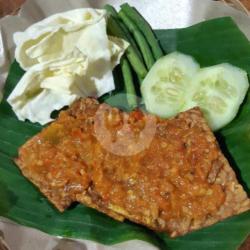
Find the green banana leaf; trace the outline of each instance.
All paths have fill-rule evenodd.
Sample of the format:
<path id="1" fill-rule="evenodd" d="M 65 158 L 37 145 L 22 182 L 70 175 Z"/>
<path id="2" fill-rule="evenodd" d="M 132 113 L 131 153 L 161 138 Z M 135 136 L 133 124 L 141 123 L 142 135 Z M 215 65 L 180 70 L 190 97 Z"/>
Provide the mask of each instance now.
<path id="1" fill-rule="evenodd" d="M 18 121 L 7 102 L 6 98 L 24 73 L 15 61 L 11 66 L 4 93 L 4 99 L 0 106 L 0 215 L 9 218 L 21 224 L 39 229 L 50 234 L 68 237 L 94 240 L 106 244 L 113 244 L 127 240 L 138 239 L 148 241 L 162 249 L 179 250 L 189 249 L 194 250 L 220 250 L 224 249 L 231 250 L 237 249 L 250 232 L 250 211 L 223 221 L 212 226 L 172 240 L 165 234 L 157 234 L 138 225 L 128 222 L 120 223 L 94 210 L 79 204 L 75 204 L 63 214 L 59 213 L 40 193 L 30 182 L 23 177 L 13 161 L 17 154 L 17 149 L 29 138 L 42 129 L 41 125 Z M 177 50 L 187 54 L 193 55 L 202 66 L 212 65 L 223 62 L 228 62 L 244 69 L 250 74 L 250 43 L 231 19 L 226 17 L 207 21 L 185 29 L 169 30 L 157 30 L 156 34 L 161 43 L 162 47 L 166 53 Z M 236 119 L 226 127 L 217 133 L 217 137 L 224 152 L 248 193 L 250 189 L 250 95 L 248 95 Z"/>

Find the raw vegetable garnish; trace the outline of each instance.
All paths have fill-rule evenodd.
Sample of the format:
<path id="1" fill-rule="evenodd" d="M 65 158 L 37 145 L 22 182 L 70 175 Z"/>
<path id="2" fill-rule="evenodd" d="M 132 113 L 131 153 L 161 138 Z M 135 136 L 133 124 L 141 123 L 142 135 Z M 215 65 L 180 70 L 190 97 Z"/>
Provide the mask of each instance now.
<path id="1" fill-rule="evenodd" d="M 51 113 L 64 107 L 69 105 L 78 98 L 90 96 L 99 97 L 111 91 L 115 88 L 112 72 L 113 68 L 120 62 L 120 59 L 128 45 L 128 43 L 121 39 L 108 36 L 106 29 L 106 11 L 87 8 L 85 9 L 78 9 L 52 15 L 39 22 L 32 25 L 24 31 L 15 33 L 14 38 L 16 45 L 15 56 L 20 65 L 26 72 L 8 99 L 8 101 L 19 119 L 23 121 L 27 119 L 32 122 L 37 122 L 43 125 L 53 120 Z"/>
<path id="2" fill-rule="evenodd" d="M 146 107 L 149 112 L 156 114 L 162 117 L 168 118 L 194 107 L 199 106 L 202 110 L 210 126 L 213 130 L 217 130 L 223 127 L 232 121 L 235 117 L 246 95 L 249 85 L 246 71 L 226 63 L 200 69 L 199 65 L 192 57 L 176 52 L 175 52 L 159 59 L 147 75 L 142 84 L 141 88 Z"/>

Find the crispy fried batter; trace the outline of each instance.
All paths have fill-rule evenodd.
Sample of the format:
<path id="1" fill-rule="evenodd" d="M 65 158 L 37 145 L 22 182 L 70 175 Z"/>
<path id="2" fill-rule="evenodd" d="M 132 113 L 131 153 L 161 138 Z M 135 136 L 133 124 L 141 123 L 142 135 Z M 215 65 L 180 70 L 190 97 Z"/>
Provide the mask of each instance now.
<path id="1" fill-rule="evenodd" d="M 96 209 L 120 221 L 127 219 L 144 225 L 154 230 L 166 232 L 173 237 L 213 224 L 223 219 L 250 209 L 250 202 L 242 187 L 238 182 L 228 162 L 221 152 L 214 136 L 204 119 L 200 110 L 195 108 L 180 114 L 176 118 L 165 120 L 149 115 L 144 115 L 140 110 L 128 114 L 104 104 L 100 104 L 95 100 L 89 98 L 75 102 L 67 111 L 61 111 L 59 118 L 40 133 L 31 139 L 20 148 L 19 156 L 16 162 L 23 174 L 35 184 L 41 191 L 60 211 L 64 211 L 72 202 L 77 201 Z M 103 118 L 109 131 L 114 144 L 121 136 L 126 141 L 127 131 L 138 139 L 148 120 L 156 119 L 155 134 L 150 144 L 139 152 L 125 156 L 110 151 L 111 145 L 107 147 L 97 139 L 96 124 Z M 117 145 L 122 152 L 137 150 L 137 145 L 128 141 L 127 148 Z M 97 115 L 97 110 L 104 110 L 104 117 Z M 124 130 L 124 122 L 128 127 Z M 105 141 L 106 134 L 102 137 Z"/>

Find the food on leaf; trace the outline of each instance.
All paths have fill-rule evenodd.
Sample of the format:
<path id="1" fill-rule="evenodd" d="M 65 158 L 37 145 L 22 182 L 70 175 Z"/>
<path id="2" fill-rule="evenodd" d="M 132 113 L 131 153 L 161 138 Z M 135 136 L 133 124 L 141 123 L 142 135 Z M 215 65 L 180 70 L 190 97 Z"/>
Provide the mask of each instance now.
<path id="1" fill-rule="evenodd" d="M 115 87 L 112 71 L 115 66 L 119 63 L 122 55 L 129 44 L 122 39 L 108 36 L 106 30 L 105 11 L 92 9 L 78 9 L 67 12 L 56 14 L 30 26 L 26 31 L 16 33 L 14 36 L 17 47 L 15 55 L 17 60 L 26 72 L 9 97 L 8 101 L 19 119 L 23 120 L 27 119 L 33 122 L 37 122 L 43 125 L 51 121 L 51 113 L 55 110 L 59 110 L 65 106 L 69 105 L 75 100 L 80 97 L 92 96 L 98 97 L 113 90 Z"/>
<path id="2" fill-rule="evenodd" d="M 147 40 L 147 41 L 151 47 L 153 53 L 156 60 L 160 58 L 164 55 L 159 43 L 150 25 L 144 18 L 136 9 L 137 8 L 132 7 L 127 3 L 121 5 L 121 8 L 124 12 L 136 25 L 144 35 Z"/>
<path id="3" fill-rule="evenodd" d="M 190 98 L 185 107 L 184 110 L 191 108 L 195 106 L 199 106 L 202 110 L 210 126 L 213 130 L 217 130 L 223 127 L 233 120 L 237 114 L 240 106 L 245 98 L 249 86 L 247 74 L 246 72 L 237 67 L 225 63 L 214 66 L 201 69 L 195 76 L 192 80 L 189 91 L 191 92 Z"/>
<path id="4" fill-rule="evenodd" d="M 141 78 L 143 78 L 147 75 L 147 70 L 142 59 L 140 54 L 138 53 L 138 49 L 132 44 L 127 48 L 126 52 L 126 56 L 127 56 L 129 61 L 137 75 Z M 117 19 L 112 13 L 113 13 L 110 9 L 106 7 L 108 12 L 107 29 L 109 34 L 123 39 L 127 41 L 131 40 L 130 35 L 128 35 L 127 29 L 124 29 L 123 27 Z"/>
<path id="5" fill-rule="evenodd" d="M 145 63 L 147 67 L 147 69 L 150 69 L 153 65 L 155 61 L 149 45 L 146 39 L 140 30 L 137 28 L 136 23 L 135 23 L 127 16 L 123 10 L 120 10 L 118 14 L 121 19 L 135 39 L 139 47 Z"/>
<path id="6" fill-rule="evenodd" d="M 192 57 L 176 52 L 170 54 L 159 59 L 152 68 L 144 80 L 141 89 L 147 110 L 152 113 L 167 118 L 194 107 L 199 106 L 203 112 L 212 130 L 217 130 L 223 127 L 232 121 L 238 113 L 239 108 L 245 97 L 249 86 L 247 74 L 244 70 L 226 63 L 200 69 L 198 63 Z"/>
<path id="7" fill-rule="evenodd" d="M 195 84 L 188 83 L 188 97 L 183 109 L 191 109 L 169 120 L 163 120 L 152 115 L 137 111 L 127 114 L 103 104 L 99 104 L 93 99 L 79 100 L 68 111 L 62 111 L 58 120 L 21 147 L 19 157 L 16 161 L 24 173 L 48 198 L 61 211 L 67 208 L 71 202 L 77 201 L 107 214 L 120 221 L 127 219 L 145 225 L 153 230 L 167 232 L 173 237 L 210 225 L 227 217 L 249 209 L 249 200 L 218 147 L 215 139 L 206 124 L 204 129 L 200 123 L 204 122 L 203 114 L 212 127 L 223 123 L 237 112 L 226 112 L 220 116 L 215 114 L 236 106 L 244 99 L 244 91 L 247 87 L 245 72 L 227 64 L 222 64 L 200 70 L 192 78 Z M 25 120 L 28 115 L 30 121 L 39 121 L 43 124 L 51 120 L 50 113 L 55 110 L 67 105 L 82 96 L 99 96 L 114 85 L 111 71 L 119 61 L 128 44 L 124 40 L 131 44 L 122 58 L 120 67 L 115 73 L 117 86 L 124 81 L 123 90 L 119 88 L 99 99 L 118 107 L 123 107 L 124 99 L 118 93 L 125 90 L 128 107 L 132 109 L 139 103 L 134 95 L 138 78 L 141 84 L 147 72 L 144 62 L 146 50 L 141 51 L 134 36 L 134 28 L 138 28 L 149 45 L 156 60 L 164 54 L 175 49 L 194 56 L 204 66 L 225 62 L 229 62 L 249 71 L 249 42 L 229 17 L 207 21 L 184 29 L 152 31 L 148 23 L 137 10 L 125 3 L 121 7 L 126 17 L 135 24 L 130 31 L 112 6 L 106 6 L 108 27 L 108 39 L 110 60 L 104 60 L 108 67 L 112 66 L 105 83 L 101 79 L 101 84 L 94 84 L 89 78 L 95 71 L 99 80 L 99 62 L 91 66 L 87 57 L 93 61 L 98 60 L 100 54 L 106 56 L 106 47 L 100 51 L 94 49 L 102 44 L 103 25 L 103 10 L 83 9 L 87 12 L 82 17 L 76 9 L 72 18 L 65 13 L 56 15 L 55 28 L 59 23 L 60 29 L 54 32 L 60 34 L 59 40 L 54 34 L 45 34 L 34 40 L 32 34 L 19 33 L 15 38 L 20 44 L 19 61 L 27 71 L 22 86 L 17 87 L 12 94 L 13 108 L 17 110 L 18 119 Z M 129 222 L 119 223 L 79 204 L 63 214 L 58 213 L 37 190 L 24 179 L 13 165 L 13 158 L 17 156 L 17 150 L 25 140 L 41 130 L 43 126 L 18 121 L 6 102 L 6 98 L 11 92 L 19 80 L 23 72 L 15 60 L 9 74 L 2 104 L 0 124 L 3 131 L 0 137 L 0 180 L 0 190 L 4 198 L 0 215 L 27 226 L 31 226 L 51 234 L 93 240 L 106 244 L 114 244 L 124 240 L 139 239 L 158 244 L 156 238 L 161 239 L 162 247 L 184 249 L 236 249 L 248 234 L 249 212 L 243 214 L 183 237 L 175 239 L 169 238 L 165 233 L 157 234 Z M 225 139 L 222 149 L 226 154 L 230 154 L 233 166 L 241 177 L 247 191 L 249 187 L 249 173 L 247 164 L 249 156 L 248 120 L 249 97 L 242 106 L 242 111 L 231 125 L 217 133 Z M 141 141 L 139 153 L 135 142 L 142 138 L 139 132 L 145 125 L 144 121 L 150 117 L 157 122 L 156 137 L 152 139 L 153 145 Z M 104 120 L 93 118 L 92 114 L 97 106 L 102 110 L 112 110 L 103 114 L 111 136 L 99 132 L 99 138 L 92 132 L 93 126 Z M 71 32 L 76 33 L 85 28 L 85 40 L 74 39 Z M 230 79 L 236 79 L 241 83 L 237 88 L 238 97 L 230 90 L 235 90 Z M 75 19 L 89 24 L 74 31 Z M 62 40 L 76 42 L 84 51 L 74 48 Z M 90 85 L 83 85 L 81 79 L 87 71 L 87 81 Z M 189 60 L 193 72 L 196 63 L 193 59 L 188 56 Z M 171 205 L 164 203 L 161 199 L 171 199 Z M 216 118 L 213 125 L 209 119 L 209 114 Z M 183 167 L 180 157 L 182 153 L 186 160 Z M 201 127 L 202 132 L 197 134 L 196 126 Z M 186 202 L 192 197 L 191 207 Z M 138 160 L 143 153 L 145 161 Z M 212 153 L 207 152 L 204 148 L 212 149 Z M 49 25 L 45 24 L 46 28 L 51 32 Z M 102 159 L 98 154 L 108 156 Z M 94 26 L 98 34 L 92 32 Z M 120 69 L 123 75 L 117 76 Z M 132 178 L 125 182 L 131 173 Z M 201 157 L 207 154 L 209 159 Z M 131 139 L 136 133 L 136 140 Z M 172 215 L 175 220 L 168 220 Z M 63 51 L 57 49 L 62 45 Z M 163 211 L 157 208 L 164 206 Z M 228 238 L 228 231 L 232 237 Z"/>
<path id="8" fill-rule="evenodd" d="M 85 28 L 90 27 L 94 24 L 96 24 L 105 19 L 105 11 L 87 8 L 85 9 L 78 9 L 52 15 L 32 25 L 22 32 L 18 32 L 14 33 L 14 40 L 16 45 L 15 56 L 16 59 L 24 70 L 27 70 L 31 67 L 37 64 L 66 58 L 71 56 L 77 49 L 82 49 L 77 46 L 77 42 L 89 38 L 87 37 L 80 38 L 85 31 Z M 104 35 L 103 39 L 106 39 Z"/>
<path id="9" fill-rule="evenodd" d="M 187 101 L 190 85 L 192 79 L 199 69 L 199 64 L 190 56 L 185 55 L 177 52 L 175 52 L 163 57 L 156 62 L 147 75 L 141 86 L 142 97 L 143 96 L 146 108 L 150 112 L 165 118 L 173 116 L 182 111 Z"/>
<path id="10" fill-rule="evenodd" d="M 123 31 L 123 36 L 124 34 L 126 35 L 126 39 L 134 49 L 142 61 L 143 59 L 141 53 L 138 46 L 135 41 L 132 35 L 127 27 L 119 17 L 118 13 L 115 8 L 111 5 L 108 4 L 104 6 L 104 9 L 107 11 L 108 15 L 108 19 L 111 15 L 114 20 L 115 18 L 115 20 Z"/>
<path id="11" fill-rule="evenodd" d="M 139 110 L 128 113 L 123 112 L 104 104 L 100 104 L 94 99 L 89 98 L 76 101 L 68 110 L 61 112 L 57 120 L 28 141 L 21 147 L 16 162 L 24 175 L 39 188 L 44 195 L 62 212 L 73 202 L 77 201 L 95 209 L 121 221 L 125 218 L 148 227 L 154 230 L 168 233 L 172 238 L 208 226 L 233 215 L 238 214 L 250 209 L 250 201 L 236 177 L 228 162 L 222 153 L 214 136 L 207 124 L 199 108 L 194 108 L 180 114 L 176 117 L 168 120 L 159 118 L 153 115 L 145 114 Z M 148 122 L 153 130 L 144 132 Z M 138 152 L 138 140 L 141 140 L 140 149 Z M 148 145 L 144 144 L 150 138 Z M 124 156 L 124 151 L 130 153 Z"/>

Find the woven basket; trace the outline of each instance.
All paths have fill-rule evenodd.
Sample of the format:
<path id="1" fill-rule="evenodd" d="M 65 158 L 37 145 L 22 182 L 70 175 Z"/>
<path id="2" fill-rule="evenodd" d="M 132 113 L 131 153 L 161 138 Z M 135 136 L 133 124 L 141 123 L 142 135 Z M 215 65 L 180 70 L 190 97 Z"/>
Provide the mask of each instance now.
<path id="1" fill-rule="evenodd" d="M 250 16 L 250 13 L 246 6 L 240 1 L 238 0 L 221 0 L 225 3 L 228 4 L 237 9 L 241 11 Z M 250 3 L 248 7 L 249 9 L 250 5 Z"/>
<path id="2" fill-rule="evenodd" d="M 18 11 L 20 7 L 25 1 L 26 0 L 0 0 L 0 18 L 6 15 L 15 15 Z"/>
<path id="3" fill-rule="evenodd" d="M 21 5 L 25 0 L 7 0 L 9 1 L 4 0 L 0 0 L 0 17 L 1 17 L 8 14 L 15 15 L 18 11 Z M 237 0 L 220 0 L 223 2 L 227 4 L 229 4 L 233 7 L 245 13 L 250 16 L 250 4 L 246 7 L 241 1 Z M 247 8 L 248 6 L 249 10 Z"/>

